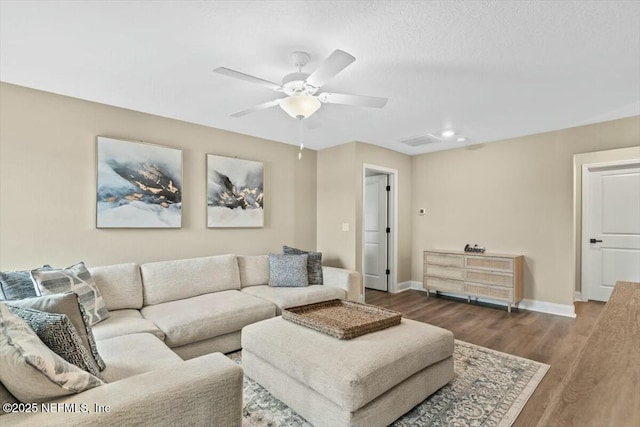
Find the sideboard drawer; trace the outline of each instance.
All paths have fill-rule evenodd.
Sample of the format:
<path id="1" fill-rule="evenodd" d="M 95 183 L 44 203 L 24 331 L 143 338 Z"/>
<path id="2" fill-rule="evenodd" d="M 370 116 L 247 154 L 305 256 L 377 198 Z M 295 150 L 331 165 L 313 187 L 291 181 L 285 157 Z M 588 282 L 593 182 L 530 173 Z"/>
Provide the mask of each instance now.
<path id="1" fill-rule="evenodd" d="M 513 289 L 501 287 L 491 286 L 473 283 L 466 283 L 466 292 L 471 295 L 510 300 L 512 300 L 513 296 Z"/>
<path id="2" fill-rule="evenodd" d="M 424 256 L 424 260 L 425 264 L 434 264 L 444 266 L 460 267 L 464 267 L 464 255 L 448 254 L 438 253 L 426 252 Z"/>
<path id="3" fill-rule="evenodd" d="M 513 274 L 493 272 L 484 271 L 476 270 L 466 270 L 466 281 L 476 282 L 484 284 L 495 285 L 509 287 L 513 287 Z"/>
<path id="4" fill-rule="evenodd" d="M 498 271 L 513 272 L 513 259 L 507 258 L 488 257 L 476 256 L 466 256 L 466 267 L 487 270 Z"/>
<path id="5" fill-rule="evenodd" d="M 465 283 L 462 281 L 441 278 L 437 277 L 429 276 L 425 276 L 424 280 L 426 285 L 429 289 L 433 288 L 439 290 L 455 292 L 464 292 L 465 287 Z"/>
<path id="6" fill-rule="evenodd" d="M 465 280 L 465 271 L 462 269 L 453 268 L 449 267 L 444 267 L 437 265 L 433 265 L 429 264 L 425 266 L 427 275 L 460 280 Z"/>

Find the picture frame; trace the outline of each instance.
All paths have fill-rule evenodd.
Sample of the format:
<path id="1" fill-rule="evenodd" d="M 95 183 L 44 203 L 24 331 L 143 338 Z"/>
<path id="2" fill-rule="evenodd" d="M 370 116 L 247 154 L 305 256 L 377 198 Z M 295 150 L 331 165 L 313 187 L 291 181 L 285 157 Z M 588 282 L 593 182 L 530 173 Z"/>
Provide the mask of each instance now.
<path id="1" fill-rule="evenodd" d="M 207 199 L 207 228 L 258 228 L 264 226 L 264 164 L 260 162 L 216 155 L 208 153 L 206 157 L 207 183 L 206 189 Z"/>
<path id="2" fill-rule="evenodd" d="M 183 163 L 182 150 L 176 148 L 142 142 L 102 136 L 96 136 L 96 228 L 182 228 L 182 197 Z"/>

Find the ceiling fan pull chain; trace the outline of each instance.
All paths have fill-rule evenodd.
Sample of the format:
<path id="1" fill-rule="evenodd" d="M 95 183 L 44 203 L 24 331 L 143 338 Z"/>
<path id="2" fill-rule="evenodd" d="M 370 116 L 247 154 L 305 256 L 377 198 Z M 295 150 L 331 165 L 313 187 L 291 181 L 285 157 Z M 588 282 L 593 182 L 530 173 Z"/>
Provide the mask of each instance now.
<path id="1" fill-rule="evenodd" d="M 300 116 L 298 117 L 299 123 L 299 132 L 300 149 L 298 155 L 298 160 L 301 160 L 302 156 L 302 152 L 304 148 L 303 137 L 303 118 L 304 117 Z"/>

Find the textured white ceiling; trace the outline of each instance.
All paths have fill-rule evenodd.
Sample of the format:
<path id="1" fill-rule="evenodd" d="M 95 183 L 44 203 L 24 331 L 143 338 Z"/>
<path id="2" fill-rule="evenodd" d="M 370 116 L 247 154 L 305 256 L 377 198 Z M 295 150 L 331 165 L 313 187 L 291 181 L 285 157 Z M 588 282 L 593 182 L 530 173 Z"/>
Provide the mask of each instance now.
<path id="1" fill-rule="evenodd" d="M 327 91 L 389 97 L 387 107 L 378 110 L 336 105 L 323 105 L 304 134 L 305 145 L 318 149 L 356 140 L 414 154 L 460 146 L 456 143 L 439 143 L 413 148 L 398 142 L 451 127 L 475 144 L 640 114 L 640 2 L 596 1 L 459 1 L 451 2 L 429 1 L 87 1 L 1 1 L 0 6 L 0 80 L 11 83 L 293 144 L 298 144 L 298 124 L 277 107 L 240 118 L 229 118 L 229 114 L 275 98 L 279 93 L 211 72 L 221 65 L 276 82 L 294 69 L 289 58 L 293 50 L 307 50 L 312 58 L 305 70 L 310 72 L 336 48 L 356 56 L 356 61 L 322 88 Z"/>

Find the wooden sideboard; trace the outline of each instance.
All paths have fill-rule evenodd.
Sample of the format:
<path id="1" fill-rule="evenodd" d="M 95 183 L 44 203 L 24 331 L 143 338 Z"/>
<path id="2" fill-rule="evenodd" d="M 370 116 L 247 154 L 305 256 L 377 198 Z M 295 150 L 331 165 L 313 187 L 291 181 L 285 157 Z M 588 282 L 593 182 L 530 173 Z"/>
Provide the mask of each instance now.
<path id="1" fill-rule="evenodd" d="M 565 376 L 555 396 L 551 396 L 551 400 L 537 426 L 579 427 L 622 426 L 636 427 L 640 424 L 640 283 L 626 282 L 617 282 L 612 294 L 575 361 Z"/>
<path id="2" fill-rule="evenodd" d="M 518 305 L 523 295 L 523 255 L 480 253 L 472 253 L 460 251 L 429 250 L 424 252 L 423 287 L 428 291 L 444 292 L 465 295 L 469 301 L 471 297 L 483 297 L 507 302 L 509 313 L 512 305 Z"/>

